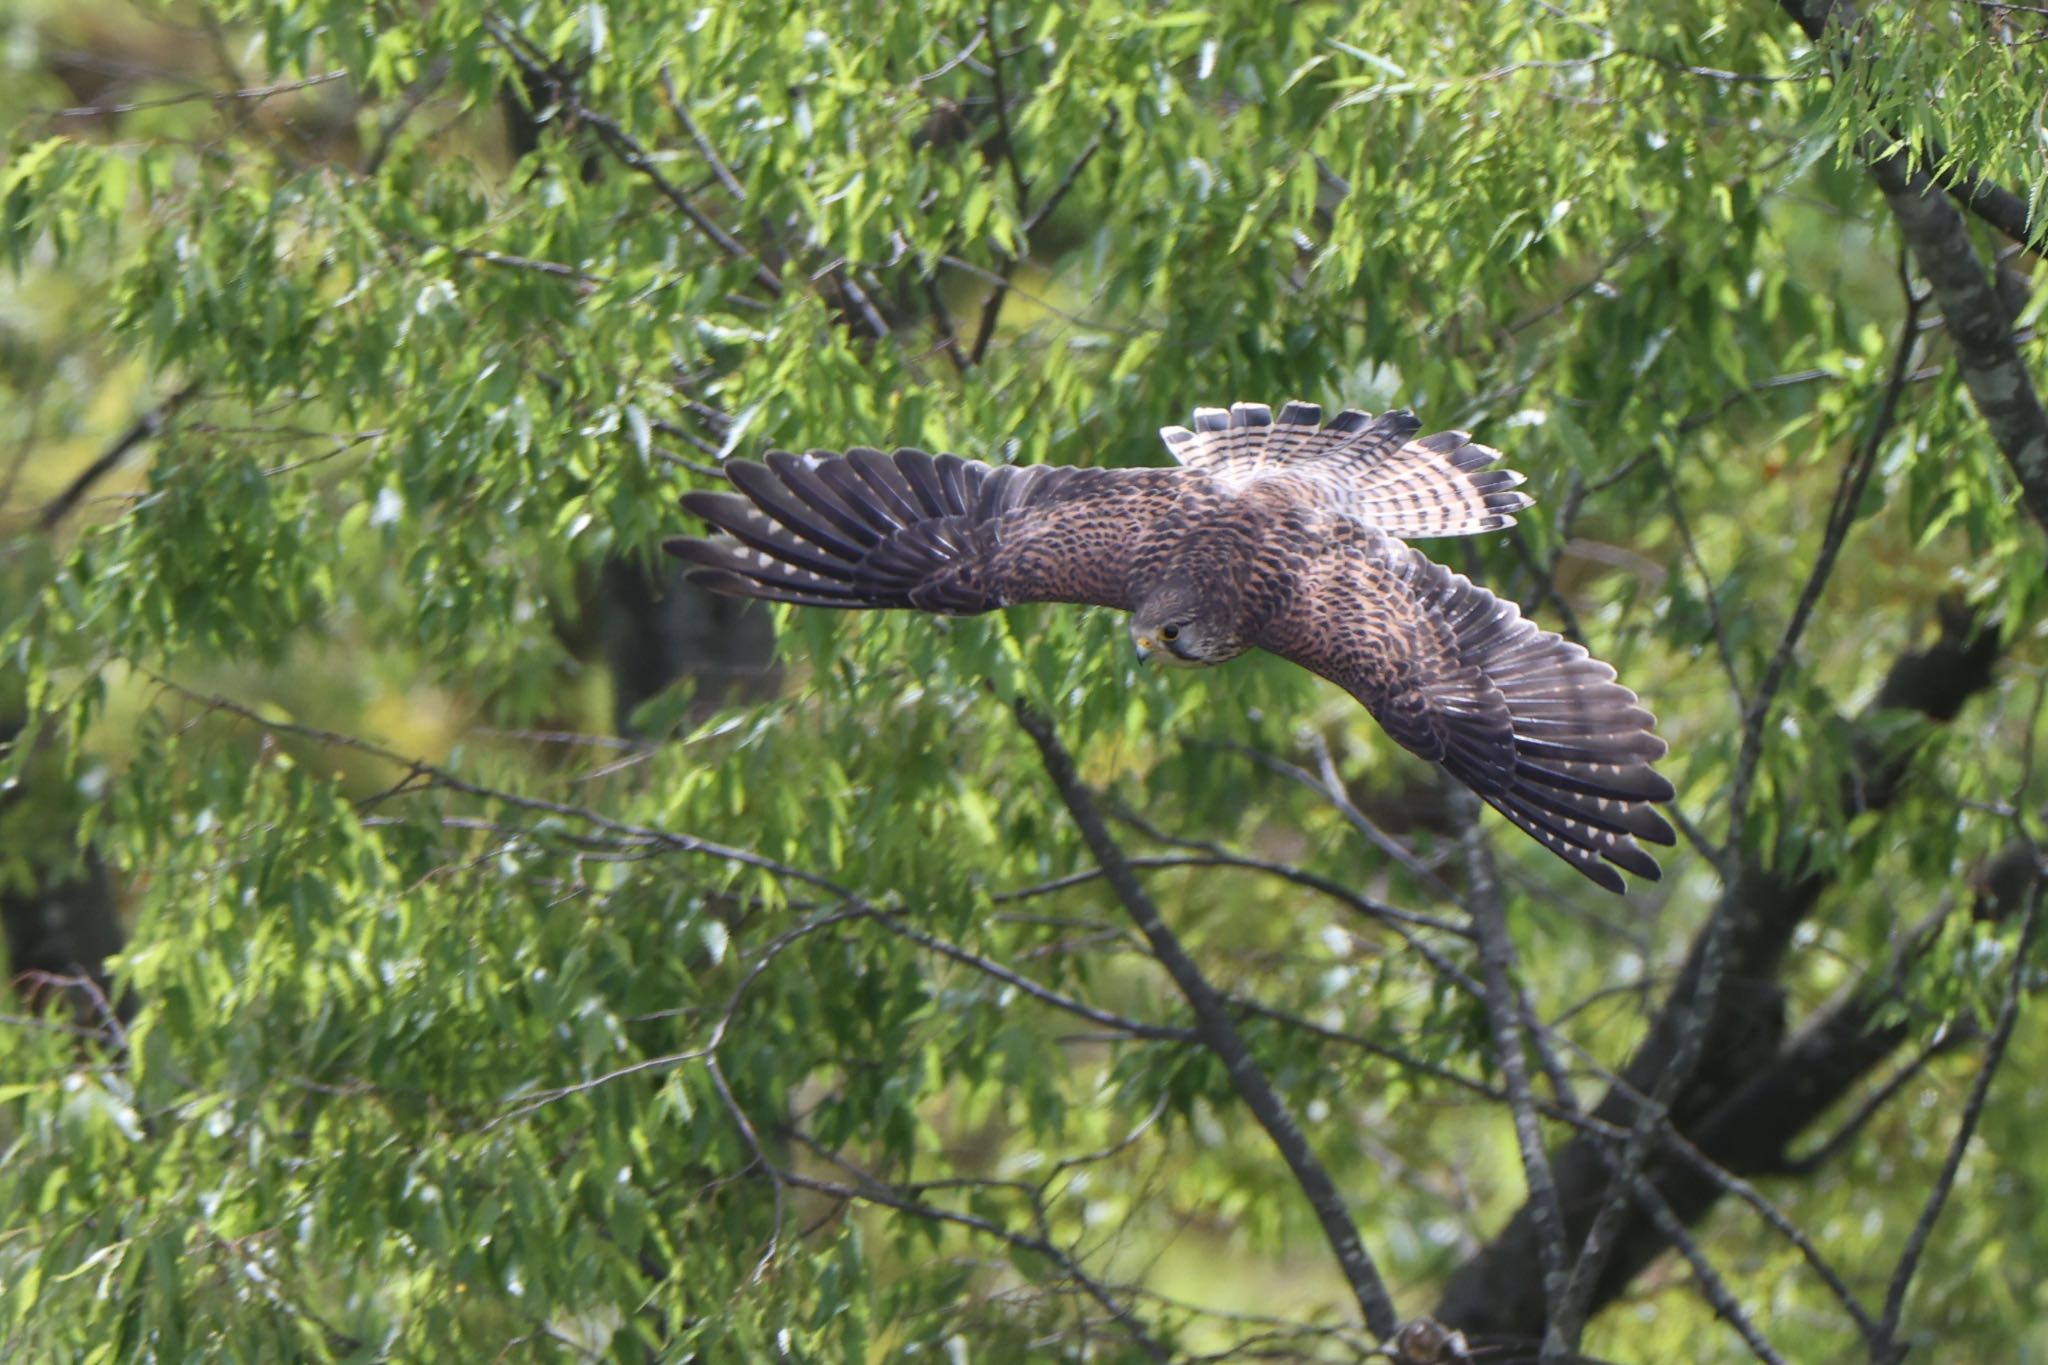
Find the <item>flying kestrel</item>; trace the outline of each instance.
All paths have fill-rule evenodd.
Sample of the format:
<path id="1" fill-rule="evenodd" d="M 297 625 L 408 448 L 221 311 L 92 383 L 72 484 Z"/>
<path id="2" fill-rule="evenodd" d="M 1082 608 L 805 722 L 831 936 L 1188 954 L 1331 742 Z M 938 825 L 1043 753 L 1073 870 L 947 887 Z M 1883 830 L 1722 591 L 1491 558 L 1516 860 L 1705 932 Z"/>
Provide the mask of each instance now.
<path id="1" fill-rule="evenodd" d="M 907 608 L 963 616 L 1029 600 L 1090 604 L 1128 611 L 1139 659 L 1180 666 L 1217 665 L 1257 646 L 1343 686 L 1406 748 L 1436 762 L 1596 884 L 1621 893 L 1621 871 L 1656 880 L 1660 867 L 1637 841 L 1671 845 L 1673 830 L 1650 804 L 1670 800 L 1673 788 L 1649 765 L 1667 749 L 1635 695 L 1584 648 L 1525 620 L 1516 607 L 1408 547 L 1408 538 L 1478 534 L 1509 526 L 1530 501 L 1514 472 L 1488 469 L 1500 454 L 1456 431 L 1422 437 L 1411 413 L 1343 411 L 1324 426 L 1319 406 L 1292 401 L 1276 416 L 1262 403 L 1196 410 L 1193 426 L 1161 429 L 1179 468 L 999 467 L 913 449 L 767 454 L 765 464 L 731 459 L 724 470 L 739 493 L 690 491 L 681 504 L 725 535 L 671 539 L 665 548 L 695 566 L 689 580 L 722 593 L 828 608 Z"/>

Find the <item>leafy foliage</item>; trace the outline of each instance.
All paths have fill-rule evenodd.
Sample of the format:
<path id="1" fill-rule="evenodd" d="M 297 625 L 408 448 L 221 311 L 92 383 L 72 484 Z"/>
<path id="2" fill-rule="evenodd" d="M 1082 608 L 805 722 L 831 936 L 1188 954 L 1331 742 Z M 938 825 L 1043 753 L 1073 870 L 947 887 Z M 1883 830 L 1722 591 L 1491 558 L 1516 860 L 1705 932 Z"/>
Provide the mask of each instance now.
<path id="1" fill-rule="evenodd" d="M 1858 160 L 1875 138 L 2042 198 L 2026 16 L 1973 4 L 1869 39 L 1848 67 L 1776 11 L 1669 0 L 1631 7 L 966 5 L 227 2 L 91 27 L 51 5 L 22 18 L 0 107 L 13 130 L 0 180 L 0 429 L 26 455 L 6 487 L 17 512 L 84 495 L 52 534 L 27 515 L 8 543 L 6 652 L 27 725 L 8 762 L 34 803 L 0 808 L 11 882 L 93 841 L 120 873 L 133 937 L 117 975 L 141 1007 L 116 1051 L 31 1018 L 0 1031 L 0 1344 L 33 1358 L 1125 1358 L 1254 1347 L 1336 1356 L 1370 1345 L 1308 1207 L 1107 886 L 1007 704 L 1052 714 L 1172 927 L 1221 991 L 1404 1306 L 1419 1314 L 1526 1192 L 1468 924 L 1461 833 L 1434 781 L 1329 689 L 1271 659 L 1186 678 L 1139 673 L 1107 614 L 1028 607 L 974 621 L 783 615 L 779 692 L 725 708 L 688 683 L 639 711 L 658 744 L 602 736 L 610 687 L 588 629 L 608 566 L 644 566 L 724 455 L 862 442 L 916 444 L 999 461 L 1157 462 L 1156 425 L 1237 397 L 1413 409 L 1507 449 L 1540 501 L 1515 536 L 1446 548 L 1451 560 L 1611 660 L 1657 709 L 1696 846 L 1631 905 L 1602 901 L 1531 843 L 1487 827 L 1541 1040 L 1572 1074 L 1558 1101 L 1590 1104 L 1629 1053 L 1730 869 L 1750 864 L 1819 889 L 1779 980 L 1801 1018 L 1909 957 L 1892 1014 L 1940 1056 L 1832 1162 L 1766 1191 L 1875 1300 L 1931 1184 L 2015 962 L 2019 915 L 1912 935 L 2038 812 L 2045 555 L 1938 331 L 1913 332 L 1900 241 Z M 2021 1028 L 1906 1319 L 1963 1360 L 2045 1346 L 2031 1131 L 2041 1039 Z M 1860 1336 L 1804 1259 L 1750 1210 L 1729 1205 L 1698 1236 L 1787 1359 L 1843 1358 Z M 1999 681 L 1949 726 L 1867 705 L 1951 594 L 2004 631 Z M 1669 1261 L 1637 1284 L 1656 1309 L 1598 1318 L 1586 1349 L 1615 1359 L 1746 1358 Z M 1857 451 L 1873 468 L 1804 635 L 1786 633 Z M 154 77 L 77 92 L 95 43 Z M 1888 804 L 1847 801 L 1888 753 L 1904 773 Z M 105 468 L 93 462 L 143 412 L 160 418 Z"/>

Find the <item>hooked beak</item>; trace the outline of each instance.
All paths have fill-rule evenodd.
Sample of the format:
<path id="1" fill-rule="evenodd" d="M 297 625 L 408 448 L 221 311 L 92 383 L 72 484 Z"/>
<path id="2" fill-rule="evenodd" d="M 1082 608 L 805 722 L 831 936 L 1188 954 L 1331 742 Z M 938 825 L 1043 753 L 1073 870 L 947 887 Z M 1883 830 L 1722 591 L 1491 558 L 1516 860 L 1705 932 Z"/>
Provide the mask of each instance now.
<path id="1" fill-rule="evenodd" d="M 1136 636 L 1134 642 L 1136 654 L 1139 664 L 1149 663 L 1155 647 L 1150 636 Z"/>

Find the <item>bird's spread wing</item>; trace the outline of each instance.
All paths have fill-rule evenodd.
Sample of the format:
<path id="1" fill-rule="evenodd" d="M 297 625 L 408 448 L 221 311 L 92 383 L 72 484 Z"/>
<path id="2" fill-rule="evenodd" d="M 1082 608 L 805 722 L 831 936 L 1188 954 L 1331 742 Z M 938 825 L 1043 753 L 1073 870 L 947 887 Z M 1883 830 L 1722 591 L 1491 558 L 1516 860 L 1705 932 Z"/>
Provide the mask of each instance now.
<path id="1" fill-rule="evenodd" d="M 1350 516 L 1402 539 L 1474 534 L 1508 527 L 1532 499 L 1514 490 L 1524 481 L 1516 472 L 1486 468 L 1500 458 L 1499 451 L 1471 441 L 1468 433 L 1453 430 L 1416 439 L 1421 424 L 1409 413 L 1344 411 L 1323 425 L 1318 405 L 1291 401 L 1275 416 L 1265 404 L 1239 403 L 1229 409 L 1197 408 L 1193 428 L 1167 426 L 1160 434 L 1181 464 L 1207 472 L 1226 485 L 1241 487 L 1254 481 L 1283 480 L 1295 484 L 1306 502 Z"/>
<path id="2" fill-rule="evenodd" d="M 1598 884 L 1619 893 L 1625 887 L 1617 869 L 1654 881 L 1660 868 L 1637 840 L 1670 845 L 1674 832 L 1651 803 L 1671 800 L 1673 789 L 1649 764 L 1666 751 L 1634 693 L 1614 681 L 1614 670 L 1576 645 L 1525 620 L 1515 606 L 1408 548 L 1341 528 L 1307 565 L 1292 609 L 1270 625 L 1259 644 L 1345 687 L 1408 749 L 1439 762 L 1508 818 Z"/>
<path id="3" fill-rule="evenodd" d="M 907 607 L 961 616 L 1021 601 L 1062 601 L 1128 608 L 1128 572 L 1134 543 L 1168 505 L 1184 475 L 1176 470 L 991 465 L 905 448 L 890 453 L 859 447 L 845 452 L 768 453 L 765 463 L 730 459 L 724 469 L 738 493 L 696 491 L 682 495 L 682 505 L 725 534 L 671 539 L 664 548 L 695 566 L 689 580 L 715 591 L 806 605 L 848 608 Z"/>

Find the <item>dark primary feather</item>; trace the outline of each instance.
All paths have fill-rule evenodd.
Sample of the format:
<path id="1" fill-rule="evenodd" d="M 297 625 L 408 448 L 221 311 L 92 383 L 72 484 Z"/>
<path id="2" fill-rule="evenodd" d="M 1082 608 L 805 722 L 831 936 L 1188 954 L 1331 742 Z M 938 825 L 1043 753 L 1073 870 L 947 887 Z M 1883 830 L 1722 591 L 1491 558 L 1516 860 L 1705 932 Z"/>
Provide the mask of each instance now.
<path id="1" fill-rule="evenodd" d="M 713 538 L 678 537 L 664 548 L 693 565 L 690 580 L 715 591 L 804 605 L 856 608 L 905 607 L 961 616 L 1031 599 L 1127 606 L 1128 543 L 1141 526 L 1163 514 L 1172 471 L 1091 469 L 1047 466 L 998 467 L 903 447 L 891 453 L 859 447 L 841 454 L 770 452 L 763 463 L 729 459 L 726 475 L 741 494 L 695 491 L 682 495 L 682 506 L 725 534 Z"/>
<path id="2" fill-rule="evenodd" d="M 691 564 L 690 581 L 716 591 L 802 605 L 973 614 L 1018 601 L 1065 601 L 1132 609 L 1199 580 L 1207 607 L 1244 627 L 1242 637 L 1342 684 L 1408 749 L 1440 763 L 1521 828 L 1601 887 L 1623 891 L 1622 872 L 1655 880 L 1660 869 L 1641 844 L 1672 844 L 1672 829 L 1653 807 L 1673 794 L 1650 764 L 1665 752 L 1649 714 L 1606 664 L 1522 618 L 1516 607 L 1402 545 L 1400 536 L 1468 534 L 1505 527 L 1528 502 L 1514 473 L 1489 468 L 1499 454 L 1459 431 L 1423 436 L 1410 414 L 1345 411 L 1324 424 L 1315 405 L 1197 409 L 1192 427 L 1161 430 L 1181 468 L 998 467 L 912 449 L 782 452 L 725 466 L 735 492 L 687 492 L 681 502 L 721 534 L 671 539 L 665 548 Z"/>
<path id="3" fill-rule="evenodd" d="M 1660 867 L 1637 841 L 1671 845 L 1674 831 L 1650 803 L 1670 801 L 1673 788 L 1649 765 L 1667 749 L 1633 692 L 1614 681 L 1614 671 L 1577 645 L 1532 624 L 1510 603 L 1406 547 L 1366 535 L 1342 535 L 1314 569 L 1315 583 L 1301 618 L 1280 622 L 1262 645 L 1340 684 L 1360 700 L 1404 747 L 1439 762 L 1503 814 L 1595 883 L 1619 893 L 1625 888 L 1618 870 L 1655 881 Z"/>

